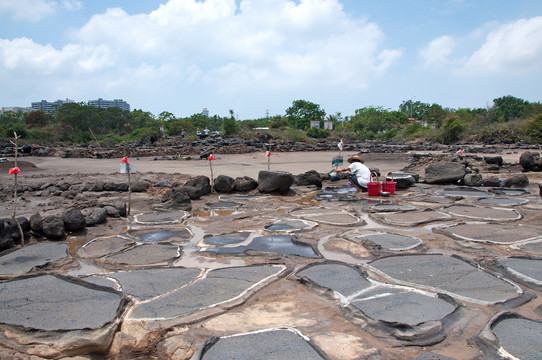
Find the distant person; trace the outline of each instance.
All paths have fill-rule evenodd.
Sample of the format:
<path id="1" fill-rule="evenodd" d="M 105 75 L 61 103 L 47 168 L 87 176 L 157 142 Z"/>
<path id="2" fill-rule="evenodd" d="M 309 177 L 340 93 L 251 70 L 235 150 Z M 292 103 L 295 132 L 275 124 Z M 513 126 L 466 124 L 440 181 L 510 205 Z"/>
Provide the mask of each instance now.
<path id="1" fill-rule="evenodd" d="M 367 184 L 371 179 L 371 172 L 368 167 L 364 164 L 365 160 L 358 155 L 354 155 L 347 160 L 350 165 L 341 169 L 336 170 L 337 173 L 341 172 L 350 171 L 351 173 L 347 175 L 349 182 L 355 186 L 358 191 L 367 192 Z"/>
<path id="2" fill-rule="evenodd" d="M 211 131 L 206 127 L 204 130 L 204 135 L 207 136 L 209 135 L 209 131 Z"/>
<path id="3" fill-rule="evenodd" d="M 199 128 L 197 128 L 196 132 L 199 137 L 201 137 L 202 134 Z"/>
<path id="4" fill-rule="evenodd" d="M 183 128 L 181 131 L 181 138 L 184 138 L 185 136 L 185 131 Z"/>

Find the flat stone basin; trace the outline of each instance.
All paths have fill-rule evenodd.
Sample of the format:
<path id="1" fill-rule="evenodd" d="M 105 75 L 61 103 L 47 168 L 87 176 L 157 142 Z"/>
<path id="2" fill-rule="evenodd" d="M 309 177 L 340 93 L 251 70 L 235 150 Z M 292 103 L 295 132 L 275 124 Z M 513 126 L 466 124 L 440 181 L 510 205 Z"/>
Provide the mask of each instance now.
<path id="1" fill-rule="evenodd" d="M 315 258 L 319 256 L 310 245 L 294 242 L 291 235 L 272 235 L 268 236 L 262 236 L 256 237 L 247 245 L 214 248 L 210 247 L 201 251 L 223 254 L 241 254 L 249 251 L 269 253 L 276 253 L 284 255 L 295 255 L 308 258 Z"/>
<path id="2" fill-rule="evenodd" d="M 525 226 L 521 224 L 517 225 L 478 223 L 463 223 L 459 224 L 433 229 L 435 231 L 456 239 L 478 242 L 483 242 L 499 244 L 514 244 L 520 242 L 524 242 L 537 239 L 542 239 L 542 230 L 532 227 Z"/>
<path id="3" fill-rule="evenodd" d="M 512 196 L 520 196 L 525 195 L 530 193 L 524 189 L 510 188 L 493 188 L 489 190 L 489 191 L 496 194 Z"/>
<path id="4" fill-rule="evenodd" d="M 479 197 L 490 197 L 494 195 L 485 191 L 474 188 L 464 187 L 458 187 L 456 188 L 447 188 L 443 190 L 438 192 L 439 194 L 447 196 L 453 196 L 472 197 L 470 196 Z"/>
<path id="5" fill-rule="evenodd" d="M 173 261 L 181 256 L 180 250 L 178 246 L 174 245 L 142 244 L 118 253 L 103 257 L 97 260 L 103 267 L 115 269 L 124 267 L 125 266 L 147 266 L 170 265 Z"/>
<path id="6" fill-rule="evenodd" d="M 290 212 L 291 215 L 320 223 L 328 224 L 333 225 L 354 225 L 360 222 L 359 218 L 347 212 L 340 209 L 314 208 L 309 208 L 305 209 L 300 209 L 294 210 Z"/>
<path id="7" fill-rule="evenodd" d="M 251 234 L 247 232 L 243 232 L 234 234 L 230 235 L 205 236 L 203 241 L 205 245 L 218 246 L 230 245 L 240 243 L 246 240 Z"/>
<path id="8" fill-rule="evenodd" d="M 535 320 L 529 319 L 517 314 L 506 312 L 501 312 L 494 316 L 489 322 L 485 329 L 480 333 L 479 337 L 485 345 L 484 351 L 489 358 L 504 358 L 528 360 L 537 360 L 542 358 L 542 343 L 540 340 L 540 334 L 542 334 L 542 322 Z"/>
<path id="9" fill-rule="evenodd" d="M 444 221 L 449 220 L 452 218 L 450 215 L 437 211 L 412 211 L 408 212 L 384 213 L 372 214 L 375 220 L 380 220 L 380 221 L 394 225 L 405 226 L 415 226 L 432 222 L 439 221 Z"/>
<path id="10" fill-rule="evenodd" d="M 122 295 L 114 291 L 98 290 L 81 281 L 68 281 L 52 275 L 43 275 L 17 280 L 9 281 L 2 284 L 3 291 L 0 292 L 0 299 L 2 306 L 0 313 L 0 323 L 21 326 L 27 329 L 34 329 L 50 331 L 68 331 L 88 328 L 93 329 L 101 328 L 114 321 L 119 314 L 119 310 L 121 305 Z"/>
<path id="11" fill-rule="evenodd" d="M 361 295 L 352 300 L 352 305 L 359 309 L 367 316 L 374 320 L 384 321 L 388 323 L 403 324 L 414 326 L 431 321 L 438 321 L 443 319 L 456 310 L 457 305 L 434 296 L 404 289 L 379 287 L 377 291 Z"/>
<path id="12" fill-rule="evenodd" d="M 132 247 L 136 244 L 135 240 L 121 235 L 114 236 L 108 236 L 96 238 L 86 243 L 77 250 L 77 257 L 82 258 L 97 258 L 108 255 L 114 254 Z"/>
<path id="13" fill-rule="evenodd" d="M 484 204 L 490 205 L 505 206 L 513 206 L 522 205 L 528 203 L 529 201 L 528 199 L 518 198 L 496 197 L 490 198 L 492 197 L 489 197 L 485 198 L 481 198 L 477 200 L 479 203 Z"/>
<path id="14" fill-rule="evenodd" d="M 499 258 L 495 260 L 498 264 L 504 268 L 506 275 L 525 285 L 538 290 L 542 290 L 542 259 L 535 259 L 520 257 L 509 257 L 507 258 Z"/>
<path id="15" fill-rule="evenodd" d="M 331 289 L 335 292 L 339 293 L 345 298 L 349 297 L 359 292 L 364 289 L 367 289 L 373 286 L 359 271 L 348 265 L 335 263 L 327 263 L 325 264 L 320 264 L 307 267 L 296 274 L 299 277 L 307 278 L 320 286 Z"/>
<path id="16" fill-rule="evenodd" d="M 361 231 L 355 230 L 344 234 L 343 235 L 344 237 L 355 242 L 370 243 L 372 247 L 376 246 L 380 248 L 392 251 L 404 251 L 412 249 L 422 244 L 422 240 L 412 236 L 388 232 Z"/>
<path id="17" fill-rule="evenodd" d="M 520 219 L 521 215 L 516 211 L 512 209 L 501 208 L 485 207 L 474 206 L 468 205 L 452 205 L 441 209 L 441 210 L 451 215 L 470 218 L 473 219 L 489 221 L 511 221 Z"/>
<path id="18" fill-rule="evenodd" d="M 272 329 L 262 331 L 244 334 L 238 334 L 208 341 L 203 345 L 198 353 L 191 359 L 198 360 L 224 360 L 247 359 L 275 360 L 282 359 L 300 360 L 311 359 L 329 359 L 323 352 L 308 340 L 308 338 L 303 336 L 299 333 L 285 329 Z"/>
<path id="19" fill-rule="evenodd" d="M 311 229 L 316 226 L 316 224 L 305 220 L 293 219 L 287 219 L 285 220 L 281 220 L 277 221 L 271 225 L 265 226 L 265 230 L 272 231 L 282 231 L 289 232 L 305 230 Z"/>
<path id="20" fill-rule="evenodd" d="M 380 203 L 372 206 L 371 209 L 377 212 L 394 212 L 409 211 L 413 211 L 417 209 L 415 206 L 406 204 L 392 204 Z"/>
<path id="21" fill-rule="evenodd" d="M 138 240 L 145 242 L 158 243 L 162 242 L 175 243 L 183 243 L 189 240 L 192 236 L 191 231 L 184 227 L 182 228 L 173 228 L 151 229 L 134 229 L 127 232 L 128 235 Z"/>
<path id="22" fill-rule="evenodd" d="M 190 213 L 180 210 L 173 210 L 171 211 L 158 211 L 148 212 L 140 214 L 134 215 L 134 219 L 135 223 L 152 225 L 161 224 L 170 224 L 181 223 L 189 217 Z"/>
<path id="23" fill-rule="evenodd" d="M 523 294 L 522 290 L 514 285 L 476 267 L 456 257 L 436 254 L 430 255 L 419 255 L 391 256 L 376 260 L 368 264 L 370 270 L 374 270 L 393 281 L 404 285 L 418 287 L 448 294 L 453 297 L 467 301 L 484 304 L 491 304 L 505 302 L 517 298 Z"/>
<path id="24" fill-rule="evenodd" d="M 0 275 L 13 275 L 25 273 L 31 271 L 34 267 L 41 266 L 68 258 L 68 246 L 66 243 L 48 242 L 43 242 L 30 245 L 7 252 L 2 256 L 0 258 Z"/>
<path id="25" fill-rule="evenodd" d="M 244 205 L 244 204 L 231 201 L 218 201 L 220 202 L 206 203 L 205 204 L 205 208 L 210 209 L 236 209 Z"/>
<path id="26" fill-rule="evenodd" d="M 217 269 L 209 271 L 205 277 L 199 277 L 194 281 L 195 271 L 186 273 L 192 281 L 186 286 L 180 286 L 187 281 L 181 280 L 177 289 L 166 293 L 149 301 L 136 305 L 130 315 L 131 319 L 147 321 L 165 319 L 179 318 L 211 308 L 221 312 L 238 304 L 236 300 L 244 294 L 255 291 L 277 276 L 284 270 L 284 266 L 260 265 L 253 266 Z M 226 305 L 231 301 L 231 306 Z"/>
<path id="27" fill-rule="evenodd" d="M 542 238 L 538 240 L 535 240 L 522 243 L 511 245 L 511 248 L 518 249 L 524 252 L 537 255 L 542 255 Z"/>

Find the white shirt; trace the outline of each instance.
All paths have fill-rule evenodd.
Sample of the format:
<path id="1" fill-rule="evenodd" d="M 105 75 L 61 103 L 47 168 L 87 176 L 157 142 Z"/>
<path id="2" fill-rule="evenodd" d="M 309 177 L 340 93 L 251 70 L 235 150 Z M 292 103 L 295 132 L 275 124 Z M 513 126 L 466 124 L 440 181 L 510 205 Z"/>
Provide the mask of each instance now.
<path id="1" fill-rule="evenodd" d="M 370 182 L 371 176 L 371 172 L 368 167 L 361 163 L 357 162 L 353 162 L 353 163 L 348 166 L 348 167 L 352 173 L 356 176 L 359 184 L 365 187 L 367 187 L 367 183 Z"/>

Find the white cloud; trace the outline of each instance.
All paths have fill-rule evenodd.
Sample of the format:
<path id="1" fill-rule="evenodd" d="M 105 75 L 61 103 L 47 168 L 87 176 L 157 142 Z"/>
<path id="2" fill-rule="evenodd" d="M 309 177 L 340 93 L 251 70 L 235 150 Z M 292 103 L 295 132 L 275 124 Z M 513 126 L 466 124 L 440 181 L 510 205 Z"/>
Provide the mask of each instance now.
<path id="1" fill-rule="evenodd" d="M 540 60 L 542 57 L 542 16 L 527 19 L 523 19 L 496 27 L 488 33 L 483 44 L 466 61 L 462 70 L 476 72 L 480 71 L 493 73 L 500 72 L 520 72 L 527 73 L 532 70 L 540 68 Z"/>
<path id="2" fill-rule="evenodd" d="M 449 56 L 451 55 L 456 44 L 455 38 L 445 35 L 447 36 L 442 36 L 431 41 L 421 50 L 419 55 L 423 61 L 423 65 L 426 67 L 440 67 L 447 64 L 449 60 Z"/>
<path id="3" fill-rule="evenodd" d="M 10 13 L 15 20 L 24 21 L 36 22 L 55 13 L 57 4 L 55 1 L 43 0 L 20 0 L 16 1 L 12 0 L 0 0 L 0 13 L 5 12 Z"/>
<path id="4" fill-rule="evenodd" d="M 159 86 L 179 92 L 185 92 L 203 84 L 208 88 L 224 93 L 290 90 L 311 88 L 363 89 L 397 62 L 402 55 L 402 50 L 381 48 L 384 34 L 376 24 L 354 19 L 344 13 L 338 0 L 243 0 L 237 9 L 235 0 L 171 0 L 148 14 L 130 15 L 120 8 L 113 8 L 94 16 L 82 27 L 69 34 L 71 43 L 60 49 L 38 44 L 29 39 L 0 40 L 0 52 L 10 56 L 0 59 L 0 70 L 15 69 L 39 77 L 45 74 L 65 78 L 68 71 L 74 83 L 85 83 L 87 87 L 95 86 L 94 91 L 115 89 L 121 93 L 126 93 L 143 84 L 146 90 Z M 78 1 L 70 1 L 71 6 L 78 7 Z M 67 80 L 62 81 L 68 89 Z"/>

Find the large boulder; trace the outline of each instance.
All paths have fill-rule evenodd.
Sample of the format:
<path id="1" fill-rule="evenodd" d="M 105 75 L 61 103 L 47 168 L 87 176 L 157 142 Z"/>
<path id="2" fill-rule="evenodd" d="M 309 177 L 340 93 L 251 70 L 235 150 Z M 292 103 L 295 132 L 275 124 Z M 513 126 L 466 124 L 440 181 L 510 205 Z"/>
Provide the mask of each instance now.
<path id="1" fill-rule="evenodd" d="M 258 188 L 259 192 L 266 193 L 278 192 L 283 195 L 287 194 L 294 182 L 294 176 L 288 172 L 260 171 L 258 177 Z"/>
<path id="2" fill-rule="evenodd" d="M 205 176 L 197 176 L 197 177 L 186 182 L 182 188 L 189 194 L 191 200 L 196 200 L 203 196 L 211 194 L 211 188 L 210 179 Z"/>
<path id="3" fill-rule="evenodd" d="M 542 171 L 542 160 L 540 156 L 540 153 L 528 152 L 529 151 L 522 153 L 520 156 L 519 162 L 522 167 L 524 171 Z"/>
<path id="4" fill-rule="evenodd" d="M 404 172 L 393 172 L 386 174 L 385 181 L 392 181 L 396 182 L 396 189 L 404 189 L 408 188 L 413 185 L 418 181 L 419 177 L 418 173 Z"/>
<path id="5" fill-rule="evenodd" d="M 43 226 L 43 234 L 48 238 L 53 240 L 58 239 L 64 239 L 65 235 L 64 223 L 61 216 L 49 215 L 44 218 L 42 222 Z"/>
<path id="6" fill-rule="evenodd" d="M 452 162 L 438 162 L 429 165 L 425 170 L 425 182 L 431 184 L 437 184 L 456 183 L 464 177 L 466 173 L 465 167 L 461 164 L 456 163 Z"/>
<path id="7" fill-rule="evenodd" d="M 78 232 L 84 230 L 86 226 L 86 221 L 85 217 L 80 210 L 76 209 L 70 209 L 63 213 L 62 219 L 64 223 L 64 227 L 66 231 L 73 232 Z"/>
<path id="8" fill-rule="evenodd" d="M 40 214 L 41 213 L 36 213 L 32 215 L 31 215 L 29 219 L 31 229 L 37 236 L 41 235 L 43 231 L 43 227 L 42 218 Z"/>
<path id="9" fill-rule="evenodd" d="M 235 179 L 234 186 L 234 191 L 239 192 L 246 192 L 251 191 L 257 188 L 258 184 L 256 180 L 250 177 L 246 176 L 242 177 L 238 177 Z"/>
<path id="10" fill-rule="evenodd" d="M 499 178 L 492 176 L 494 177 L 485 178 L 483 181 L 483 182 L 482 186 L 487 187 L 499 187 L 501 186 L 501 182 Z"/>
<path id="11" fill-rule="evenodd" d="M 502 156 L 484 156 L 483 158 L 486 163 L 492 165 L 497 165 L 498 167 L 502 167 L 503 163 L 503 159 Z"/>
<path id="12" fill-rule="evenodd" d="M 131 184 L 131 191 L 134 192 L 146 192 L 148 188 L 149 188 L 151 184 L 147 181 L 143 180 L 138 180 Z"/>
<path id="13" fill-rule="evenodd" d="M 108 216 L 107 210 L 104 208 L 95 208 L 91 209 L 86 209 L 85 213 L 84 213 L 87 226 L 91 226 L 104 223 L 107 219 L 107 214 Z M 117 213 L 118 215 L 118 210 Z"/>
<path id="14" fill-rule="evenodd" d="M 473 173 L 469 174 L 466 174 L 463 179 L 466 186 L 474 187 L 478 187 L 483 185 L 483 178 L 481 174 L 478 174 Z"/>
<path id="15" fill-rule="evenodd" d="M 182 188 L 173 188 L 168 191 L 162 196 L 161 200 L 161 204 L 158 208 L 165 209 L 173 209 L 189 211 L 192 210 L 191 199 L 189 194 L 184 187 Z"/>
<path id="16" fill-rule="evenodd" d="M 235 184 L 235 180 L 231 177 L 224 175 L 219 175 L 218 177 L 214 179 L 214 188 L 217 192 L 222 193 L 229 193 L 233 192 Z"/>
<path id="17" fill-rule="evenodd" d="M 296 175 L 294 178 L 294 183 L 299 186 L 303 186 L 314 185 L 318 188 L 322 188 L 322 179 L 320 175 L 317 171 L 313 170 L 311 170 L 302 174 Z"/>
<path id="18" fill-rule="evenodd" d="M 518 174 L 506 179 L 502 182 L 502 186 L 509 188 L 525 188 L 529 185 L 529 181 L 528 177 L 524 174 Z"/>

